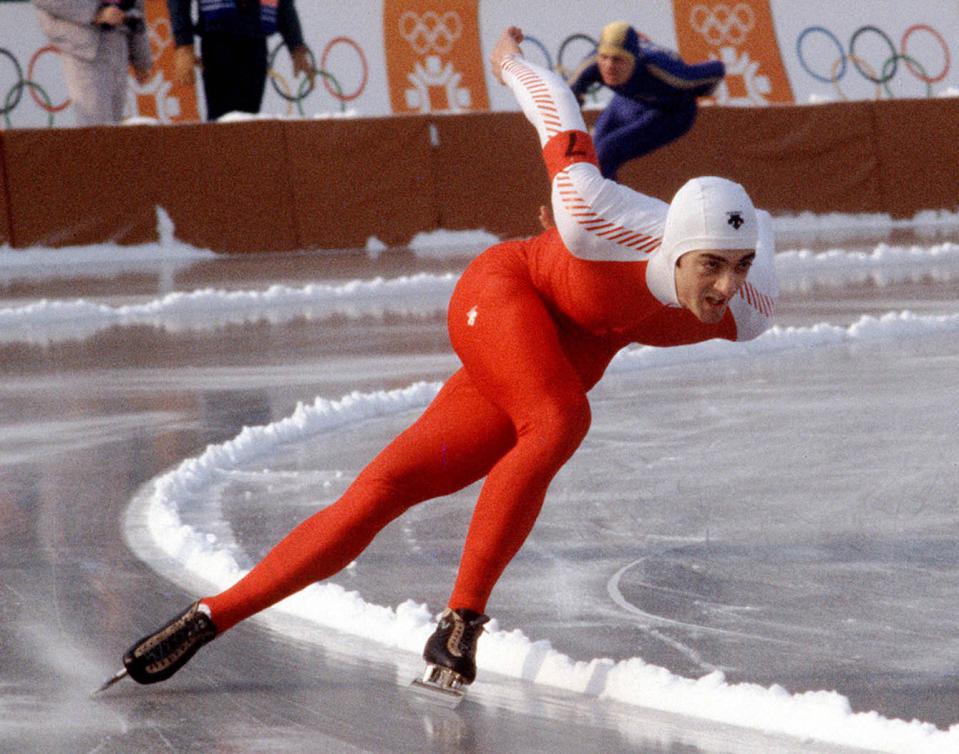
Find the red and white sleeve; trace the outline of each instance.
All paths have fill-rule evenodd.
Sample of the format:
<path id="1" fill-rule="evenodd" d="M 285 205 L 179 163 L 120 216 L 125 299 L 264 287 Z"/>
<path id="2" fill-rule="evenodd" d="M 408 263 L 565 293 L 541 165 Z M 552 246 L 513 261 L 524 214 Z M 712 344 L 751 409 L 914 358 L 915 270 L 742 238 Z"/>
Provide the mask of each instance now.
<path id="1" fill-rule="evenodd" d="M 663 201 L 640 193 L 601 176 L 592 140 L 586 128 L 579 105 L 565 80 L 555 73 L 514 55 L 506 58 L 502 64 L 503 78 L 513 93 L 526 117 L 536 129 L 552 186 L 551 201 L 555 224 L 567 248 L 574 256 L 595 261 L 643 261 L 660 243 L 668 205 Z"/>

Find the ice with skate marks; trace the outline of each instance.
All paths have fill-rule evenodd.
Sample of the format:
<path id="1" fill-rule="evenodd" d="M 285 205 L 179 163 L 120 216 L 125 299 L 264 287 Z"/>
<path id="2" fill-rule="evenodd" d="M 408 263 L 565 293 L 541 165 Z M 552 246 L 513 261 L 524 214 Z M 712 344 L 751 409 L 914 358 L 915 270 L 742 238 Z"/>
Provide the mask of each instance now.
<path id="1" fill-rule="evenodd" d="M 428 664 L 422 678 L 413 680 L 409 687 L 419 699 L 423 699 L 448 709 L 455 709 L 464 699 L 468 685 L 461 676 L 450 669 L 431 664 Z"/>

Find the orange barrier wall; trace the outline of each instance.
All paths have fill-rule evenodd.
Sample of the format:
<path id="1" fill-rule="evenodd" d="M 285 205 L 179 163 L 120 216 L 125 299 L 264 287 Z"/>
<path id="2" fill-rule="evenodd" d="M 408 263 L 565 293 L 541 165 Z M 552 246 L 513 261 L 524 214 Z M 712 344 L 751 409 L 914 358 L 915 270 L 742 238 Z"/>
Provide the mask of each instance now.
<path id="1" fill-rule="evenodd" d="M 959 101 L 955 98 L 915 101 L 890 101 L 871 108 L 876 123 L 877 151 L 881 156 L 879 182 L 880 203 L 896 215 L 910 215 L 917 209 L 930 208 L 956 209 L 959 204 L 959 114 Z"/>
<path id="2" fill-rule="evenodd" d="M 535 134 L 519 113 L 484 113 L 450 116 L 408 116 L 320 121 L 264 121 L 148 127 L 0 131 L 0 242 L 15 247 L 60 246 L 101 242 L 137 243 L 156 238 L 155 205 L 162 205 L 173 218 L 178 238 L 199 247 L 236 252 L 363 247 L 372 235 L 389 245 L 404 245 L 418 232 L 436 229 L 484 229 L 503 237 L 527 235 L 538 230 L 537 208 L 549 198 L 546 173 L 539 158 Z M 765 108 L 704 108 L 693 130 L 683 139 L 621 169 L 620 181 L 666 200 L 689 176 L 723 174 L 746 184 L 758 204 L 774 213 L 817 212 L 884 212 L 906 218 L 921 210 L 959 208 L 959 99 L 949 98 Z"/>
<path id="3" fill-rule="evenodd" d="M 435 198 L 436 188 L 431 171 L 431 151 L 428 121 L 420 116 L 321 122 L 298 121 L 283 125 L 288 150 L 285 168 L 292 190 L 292 211 L 296 219 L 299 248 L 342 248 L 363 247 L 371 235 L 389 245 L 402 245 L 419 231 L 437 228 L 438 219 Z"/>
<path id="4" fill-rule="evenodd" d="M 434 120 L 437 144 L 433 154 L 432 169 L 437 188 L 436 203 L 440 225 L 451 230 L 484 229 L 502 237 L 527 236 L 539 229 L 537 218 L 539 205 L 549 202 L 548 175 L 542 162 L 537 138 L 534 131 L 519 113 L 477 113 Z"/>
<path id="5" fill-rule="evenodd" d="M 642 191 L 667 198 L 692 174 L 724 175 L 746 185 L 756 204 L 774 213 L 804 210 L 816 212 L 893 212 L 903 208 L 882 205 L 879 188 L 880 164 L 884 158 L 879 147 L 872 104 L 857 105 L 840 104 L 811 107 L 764 108 L 758 118 L 756 109 L 716 108 L 704 111 L 690 136 L 623 168 L 620 179 Z M 924 204 L 918 195 L 914 200 Z"/>
<path id="6" fill-rule="evenodd" d="M 2 132 L 0 132 L 0 245 L 6 245 L 10 243 L 10 227 L 12 223 L 12 219 L 7 197 L 8 193 L 5 165 L 4 152 L 4 145 L 2 139 Z"/>

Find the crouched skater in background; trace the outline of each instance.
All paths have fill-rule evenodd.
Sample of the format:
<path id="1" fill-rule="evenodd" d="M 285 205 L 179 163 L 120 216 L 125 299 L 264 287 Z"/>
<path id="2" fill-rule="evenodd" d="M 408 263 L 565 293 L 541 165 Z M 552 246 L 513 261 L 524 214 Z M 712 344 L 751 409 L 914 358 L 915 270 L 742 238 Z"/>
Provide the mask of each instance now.
<path id="1" fill-rule="evenodd" d="M 575 96 L 559 76 L 524 60 L 519 47 L 522 31 L 512 26 L 503 33 L 490 57 L 496 77 L 511 89 L 537 133 L 552 184 L 552 205 L 556 226 L 530 239 L 496 244 L 474 259 L 458 282 L 448 308 L 450 342 L 463 363 L 422 415 L 364 468 L 340 499 L 296 526 L 246 576 L 220 594 L 203 597 L 165 626 L 135 643 L 123 656 L 124 669 L 104 686 L 126 674 L 142 684 L 170 678 L 201 647 L 236 624 L 314 582 L 331 577 L 359 556 L 380 530 L 412 506 L 485 479 L 473 512 L 452 594 L 424 651 L 427 668 L 422 685 L 456 696 L 476 677 L 476 650 L 492 588 L 533 527 L 552 478 L 580 445 L 590 425 L 589 390 L 598 382 L 614 355 L 629 342 L 671 347 L 717 338 L 740 340 L 755 338 L 769 326 L 777 293 L 768 215 L 756 211 L 742 186 L 718 177 L 696 178 L 681 187 L 670 205 L 602 178 Z"/>
<path id="2" fill-rule="evenodd" d="M 614 179 L 618 168 L 626 162 L 651 152 L 679 138 L 692 128 L 698 112 L 698 98 L 711 95 L 726 75 L 722 61 L 714 60 L 691 64 L 684 61 L 674 52 L 644 39 L 626 22 L 616 20 L 603 28 L 595 55 L 588 57 L 570 78 L 570 87 L 582 103 L 588 90 L 599 83 L 614 91 L 612 99 L 597 119 L 592 134 L 602 175 Z"/>

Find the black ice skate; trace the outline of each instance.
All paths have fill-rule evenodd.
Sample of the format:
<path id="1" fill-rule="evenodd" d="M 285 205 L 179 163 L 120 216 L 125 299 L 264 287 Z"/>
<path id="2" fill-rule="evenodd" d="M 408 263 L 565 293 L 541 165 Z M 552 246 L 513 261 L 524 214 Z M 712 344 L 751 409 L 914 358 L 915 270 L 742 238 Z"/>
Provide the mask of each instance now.
<path id="1" fill-rule="evenodd" d="M 413 682 L 414 688 L 445 699 L 450 706 L 456 706 L 464 695 L 466 686 L 472 683 L 476 676 L 476 645 L 485 623 L 489 620 L 487 616 L 468 609 L 453 610 L 448 607 L 441 616 L 437 628 L 426 644 L 423 655 L 427 665 L 423 678 Z"/>
<path id="2" fill-rule="evenodd" d="M 168 679 L 189 661 L 198 649 L 215 638 L 216 630 L 207 607 L 197 602 L 158 630 L 136 642 L 123 656 L 124 667 L 97 690 L 102 691 L 126 676 L 141 684 L 150 684 Z"/>

